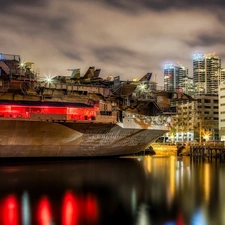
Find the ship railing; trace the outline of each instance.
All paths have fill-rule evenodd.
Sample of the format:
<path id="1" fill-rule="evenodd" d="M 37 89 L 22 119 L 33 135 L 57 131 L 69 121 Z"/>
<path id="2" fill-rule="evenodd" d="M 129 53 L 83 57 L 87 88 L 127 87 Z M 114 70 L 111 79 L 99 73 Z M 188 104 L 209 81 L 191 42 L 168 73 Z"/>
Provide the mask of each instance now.
<path id="1" fill-rule="evenodd" d="M 45 90 L 52 90 L 56 89 L 60 90 L 63 89 L 67 90 L 69 95 L 72 95 L 73 92 L 83 92 L 100 94 L 104 96 L 108 96 L 112 95 L 110 88 L 102 86 L 97 85 L 93 85 L 75 84 L 68 84 L 54 83 L 40 82 L 40 87 L 43 87 L 47 89 Z"/>
<path id="2" fill-rule="evenodd" d="M 0 60 L 15 60 L 20 62 L 20 55 L 6 54 L 4 54 L 0 53 Z"/>
<path id="3" fill-rule="evenodd" d="M 156 97 L 155 96 L 143 95 L 139 95 L 141 96 L 137 96 L 136 99 L 140 101 L 156 101 Z"/>
<path id="4" fill-rule="evenodd" d="M 33 73 L 27 75 L 25 74 L 18 74 L 18 79 L 16 80 L 25 81 L 36 82 L 37 80 L 37 75 Z"/>

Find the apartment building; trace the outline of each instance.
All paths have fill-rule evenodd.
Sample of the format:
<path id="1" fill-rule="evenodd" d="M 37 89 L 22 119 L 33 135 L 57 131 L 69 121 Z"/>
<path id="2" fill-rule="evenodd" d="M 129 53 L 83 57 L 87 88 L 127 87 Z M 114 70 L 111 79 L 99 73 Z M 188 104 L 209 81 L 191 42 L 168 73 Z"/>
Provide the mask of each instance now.
<path id="1" fill-rule="evenodd" d="M 223 78 L 222 76 L 221 78 L 221 59 L 220 57 L 215 55 L 215 53 L 210 53 L 206 54 L 200 53 L 194 53 L 193 56 L 193 81 L 195 85 L 196 88 L 195 93 L 200 94 L 218 94 L 218 86 Z"/>
<path id="2" fill-rule="evenodd" d="M 192 100 L 176 101 L 172 104 L 175 104 L 177 110 L 177 114 L 173 118 L 174 123 L 174 127 L 176 131 L 176 135 L 174 138 L 176 142 L 198 141 L 200 142 L 208 140 L 219 140 L 219 111 L 218 95 L 195 95 Z M 224 122 L 225 125 L 225 119 Z"/>

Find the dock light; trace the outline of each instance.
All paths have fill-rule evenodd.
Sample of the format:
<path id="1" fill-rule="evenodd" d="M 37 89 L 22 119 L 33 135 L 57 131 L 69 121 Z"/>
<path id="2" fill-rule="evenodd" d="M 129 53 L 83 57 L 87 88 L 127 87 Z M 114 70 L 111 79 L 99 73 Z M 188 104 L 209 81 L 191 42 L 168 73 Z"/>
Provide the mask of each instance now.
<path id="1" fill-rule="evenodd" d="M 209 139 L 209 135 L 204 135 L 203 137 L 207 142 Z"/>
<path id="2" fill-rule="evenodd" d="M 207 129 L 203 129 L 202 132 L 202 136 L 204 140 L 205 138 L 205 141 L 208 141 L 209 140 L 212 133 L 211 131 Z"/>

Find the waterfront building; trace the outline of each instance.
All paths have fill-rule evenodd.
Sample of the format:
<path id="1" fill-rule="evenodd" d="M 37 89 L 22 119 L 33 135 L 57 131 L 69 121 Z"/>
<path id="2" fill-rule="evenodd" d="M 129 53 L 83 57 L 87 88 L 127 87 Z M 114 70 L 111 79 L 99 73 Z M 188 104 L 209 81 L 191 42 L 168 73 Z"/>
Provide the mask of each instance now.
<path id="1" fill-rule="evenodd" d="M 198 109 L 199 113 L 198 118 L 195 118 L 196 122 L 200 124 L 201 130 L 202 141 L 207 140 L 219 140 L 219 109 L 218 94 L 213 94 L 215 95 L 210 94 L 206 94 L 204 95 L 199 95 L 195 96 L 196 101 L 197 99 L 198 105 Z"/>
<path id="2" fill-rule="evenodd" d="M 176 131 L 175 142 L 183 142 L 192 141 L 196 140 L 200 142 L 208 140 L 219 140 L 219 122 L 218 95 L 205 95 L 195 95 L 194 98 L 183 101 L 178 101 L 174 102 L 177 110 L 177 114 L 173 117 L 174 123 L 174 128 Z"/>
<path id="3" fill-rule="evenodd" d="M 193 81 L 196 87 L 196 91 L 195 89 L 196 94 L 218 94 L 218 86 L 222 79 L 221 74 L 221 59 L 220 57 L 215 55 L 215 53 L 204 54 L 202 53 L 194 53 L 193 56 Z M 224 71 L 222 71 L 222 75 L 224 75 Z"/>
<path id="4" fill-rule="evenodd" d="M 219 85 L 219 133 L 220 139 L 221 141 L 225 141 L 225 82 L 224 82 Z"/>
<path id="5" fill-rule="evenodd" d="M 206 54 L 198 53 L 193 53 L 193 79 L 180 75 L 180 79 L 178 83 L 178 68 L 171 64 L 166 64 L 164 70 L 164 90 L 173 90 L 169 87 L 178 88 L 182 88 L 182 94 L 188 94 L 193 98 L 186 101 L 178 101 L 173 103 L 178 113 L 174 117 L 174 129 L 176 132 L 174 139 L 177 142 L 183 142 L 196 140 L 200 142 L 207 140 L 219 140 L 224 137 L 225 141 L 225 84 L 219 91 L 219 86 L 225 79 L 225 69 L 221 67 L 221 59 L 213 53 Z M 219 102 L 218 95 L 220 95 L 220 103 Z M 183 86 L 180 85 L 182 82 Z"/>
<path id="6" fill-rule="evenodd" d="M 219 84 L 224 83 L 225 77 L 225 68 L 221 68 L 220 71 Z"/>
<path id="7" fill-rule="evenodd" d="M 179 64 L 175 65 L 171 63 L 165 63 L 164 68 L 164 90 L 169 91 L 176 91 L 183 92 L 187 89 L 188 77 L 188 69 L 185 67 Z"/>
<path id="8" fill-rule="evenodd" d="M 181 143 L 192 141 L 195 139 L 194 132 L 194 117 L 193 113 L 194 113 L 193 109 L 195 108 L 196 101 L 195 101 L 191 99 L 185 99 L 187 100 L 180 101 L 176 101 L 172 102 L 172 106 L 176 108 L 176 115 L 172 116 L 172 120 L 173 122 L 171 129 L 175 132 L 169 133 L 168 132 L 168 137 L 171 142 L 177 142 Z M 180 95 L 176 97 L 180 98 Z M 182 93 L 179 94 L 182 95 Z"/>

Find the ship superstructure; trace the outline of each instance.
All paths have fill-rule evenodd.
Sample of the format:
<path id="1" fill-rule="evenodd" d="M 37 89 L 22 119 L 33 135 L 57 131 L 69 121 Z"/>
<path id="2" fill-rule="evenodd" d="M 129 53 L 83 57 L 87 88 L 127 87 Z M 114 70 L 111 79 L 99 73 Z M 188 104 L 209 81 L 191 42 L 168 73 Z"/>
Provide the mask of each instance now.
<path id="1" fill-rule="evenodd" d="M 169 116 L 171 112 L 170 101 L 172 97 L 171 93 L 152 91 L 145 91 L 152 74 L 148 73 L 138 82 L 121 81 L 119 76 L 109 79 L 104 80 L 99 76 L 101 70 L 91 66 L 87 71 L 84 76 L 80 76 L 80 69 L 75 69 L 71 70 L 71 76 L 57 76 L 41 80 L 38 75 L 34 70 L 34 63 L 30 62 L 22 63 L 19 55 L 14 55 L 0 54 L 0 157 L 32 157 L 55 156 L 112 156 L 132 154 L 143 150 L 150 145 L 150 143 L 168 131 L 170 124 Z M 141 91 L 144 86 L 145 92 Z"/>

